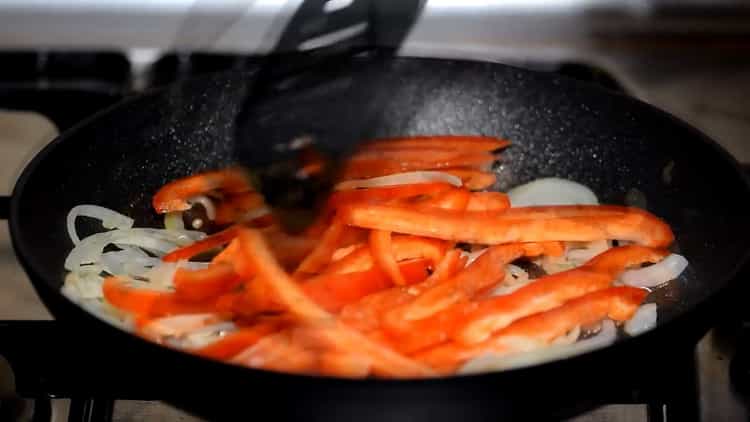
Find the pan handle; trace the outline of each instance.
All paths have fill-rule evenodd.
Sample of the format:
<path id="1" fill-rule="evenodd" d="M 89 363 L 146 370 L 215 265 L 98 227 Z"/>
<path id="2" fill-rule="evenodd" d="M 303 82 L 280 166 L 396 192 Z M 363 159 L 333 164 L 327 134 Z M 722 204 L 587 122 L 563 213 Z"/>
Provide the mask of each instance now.
<path id="1" fill-rule="evenodd" d="M 11 198 L 12 197 L 3 195 L 4 196 L 0 196 L 0 219 L 5 220 L 9 219 L 10 207 L 10 202 Z"/>

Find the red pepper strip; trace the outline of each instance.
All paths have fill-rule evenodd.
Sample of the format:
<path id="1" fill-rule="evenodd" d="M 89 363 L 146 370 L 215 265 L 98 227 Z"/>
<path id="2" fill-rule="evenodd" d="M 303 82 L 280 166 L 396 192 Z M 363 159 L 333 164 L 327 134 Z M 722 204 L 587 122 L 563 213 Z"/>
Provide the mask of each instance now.
<path id="1" fill-rule="evenodd" d="M 670 228 L 664 221 L 645 211 L 632 208 L 609 206 L 560 206 L 511 208 L 501 213 L 484 211 L 456 211 L 433 208 L 429 209 L 422 208 L 416 209 L 399 205 L 352 204 L 340 209 L 339 216 L 345 223 L 358 227 L 439 238 L 452 241 L 483 244 L 497 244 L 518 242 L 567 241 L 590 241 L 606 239 L 628 240 L 650 247 L 665 247 L 672 243 L 674 236 Z"/>
<path id="2" fill-rule="evenodd" d="M 443 168 L 467 166 L 472 167 L 480 167 L 491 163 L 496 160 L 495 156 L 489 153 L 464 153 L 444 161 L 435 161 L 419 159 L 418 158 L 410 161 L 406 160 L 377 158 L 352 158 L 343 169 L 341 179 L 346 180 L 376 177 L 403 172 L 426 170 L 439 170 Z"/>
<path id="3" fill-rule="evenodd" d="M 214 223 L 221 225 L 229 224 L 243 221 L 249 212 L 259 208 L 265 206 L 264 199 L 262 195 L 256 192 L 246 192 L 244 193 L 228 196 L 221 201 L 216 207 L 216 214 L 214 219 Z"/>
<path id="4" fill-rule="evenodd" d="M 276 227 L 270 227 L 261 231 L 272 249 L 276 258 L 286 267 L 294 268 L 310 254 L 318 244 L 319 240 L 312 237 L 304 236 L 295 236 L 287 234 Z M 344 232 L 356 232 L 361 231 L 354 228 L 348 228 Z"/>
<path id="5" fill-rule="evenodd" d="M 188 303 L 180 301 L 174 293 L 133 287 L 126 281 L 118 277 L 113 276 L 105 278 L 102 288 L 104 297 L 111 305 L 125 312 L 131 313 L 141 317 L 150 318 L 177 314 L 213 312 L 215 308 L 214 304 L 210 302 Z"/>
<path id="6" fill-rule="evenodd" d="M 188 210 L 191 206 L 186 200 L 190 198 L 217 190 L 221 190 L 227 193 L 240 193 L 252 190 L 245 172 L 238 168 L 229 168 L 221 170 L 196 174 L 167 183 L 153 197 L 152 204 L 157 213 Z"/>
<path id="7" fill-rule="evenodd" d="M 391 239 L 391 232 L 373 230 L 370 234 L 369 246 L 374 260 L 377 265 L 396 285 L 403 286 L 406 282 L 402 274 L 400 273 L 398 264 L 394 255 Z"/>
<path id="8" fill-rule="evenodd" d="M 452 188 L 452 189 L 438 193 L 432 198 L 415 202 L 415 205 L 422 207 L 432 207 L 450 210 L 462 211 L 466 209 L 471 197 L 471 194 L 468 190 L 460 188 Z"/>
<path id="9" fill-rule="evenodd" d="M 293 275 L 297 276 L 303 274 L 313 274 L 318 272 L 326 266 L 331 260 L 333 254 L 339 246 L 342 236 L 348 227 L 336 220 L 326 231 L 316 247 L 310 253 L 300 264 Z"/>
<path id="10" fill-rule="evenodd" d="M 447 149 L 459 151 L 482 152 L 488 152 L 504 148 L 510 145 L 510 141 L 498 138 L 479 136 L 449 135 L 442 135 L 438 136 L 418 136 L 412 137 L 380 139 L 367 142 L 361 147 L 365 150 L 390 149 L 411 148 L 434 149 Z"/>
<path id="11" fill-rule="evenodd" d="M 400 377 L 417 377 L 428 376 L 433 373 L 427 368 L 397 353 L 385 346 L 373 342 L 366 337 L 336 320 L 326 311 L 313 302 L 278 265 L 260 233 L 254 230 L 242 229 L 239 235 L 242 252 L 251 265 L 257 271 L 258 279 L 270 287 L 273 292 L 286 307 L 290 313 L 310 324 L 323 324 L 329 329 L 325 331 L 326 338 L 342 350 L 368 355 L 372 360 L 372 371 L 378 375 Z"/>
<path id="12" fill-rule="evenodd" d="M 469 159 L 474 159 L 481 163 L 493 161 L 495 157 L 492 153 L 484 151 L 470 151 L 446 149 L 427 149 L 419 147 L 412 147 L 410 148 L 398 148 L 368 149 L 360 150 L 350 157 L 350 162 L 355 163 L 361 161 L 383 160 L 404 163 L 428 163 L 437 167 L 445 167 L 453 164 L 443 164 Z"/>
<path id="13" fill-rule="evenodd" d="M 181 300 L 188 302 L 199 302 L 218 297 L 220 295 L 227 292 L 240 285 L 241 281 L 241 277 L 236 273 L 232 264 L 226 263 L 213 264 L 204 269 L 192 270 L 180 268 L 176 271 L 173 280 L 176 296 Z"/>
<path id="14" fill-rule="evenodd" d="M 410 354 L 422 349 L 433 346 L 450 339 L 463 344 L 474 344 L 486 340 L 495 332 L 509 325 L 514 321 L 532 314 L 545 311 L 560 306 L 567 301 L 595 291 L 608 288 L 616 277 L 625 269 L 647 262 L 657 262 L 667 255 L 666 251 L 632 245 L 608 250 L 578 268 L 542 277 L 510 294 L 489 298 L 479 301 L 457 304 L 430 317 L 407 324 L 400 323 L 388 325 L 390 335 L 398 339 L 397 345 L 398 350 Z"/>
<path id="15" fill-rule="evenodd" d="M 452 278 L 436 285 L 425 291 L 408 304 L 390 310 L 386 316 L 387 325 L 394 326 L 399 329 L 410 320 L 422 319 L 432 315 L 454 304 L 468 301 L 478 292 L 493 286 L 505 278 L 505 265 L 520 257 L 526 255 L 530 249 L 523 244 L 509 244 L 492 246 L 465 269 Z"/>
<path id="16" fill-rule="evenodd" d="M 450 335 L 463 343 L 475 343 L 485 340 L 494 332 L 503 328 L 521 317 L 548 310 L 560 305 L 569 300 L 591 292 L 607 288 L 626 269 L 645 263 L 656 263 L 668 254 L 666 250 L 654 249 L 633 245 L 609 249 L 578 268 L 543 277 L 511 294 L 490 298 L 477 303 L 469 312 L 461 312 L 467 318 L 455 318 L 457 329 Z"/>
<path id="17" fill-rule="evenodd" d="M 510 208 L 510 200 L 506 194 L 498 192 L 472 192 L 466 208 L 469 211 L 502 211 Z"/>
<path id="18" fill-rule="evenodd" d="M 371 203 L 384 202 L 396 199 L 403 199 L 427 195 L 433 196 L 443 191 L 451 189 L 453 186 L 447 183 L 439 182 L 431 182 L 429 183 L 419 183 L 404 185 L 358 189 L 342 190 L 333 192 L 329 197 L 327 203 L 327 209 L 332 210 L 338 209 L 342 206 L 350 203 L 359 202 Z"/>
<path id="19" fill-rule="evenodd" d="M 191 352 L 204 357 L 220 360 L 225 360 L 230 359 L 256 343 L 265 336 L 277 331 L 283 325 L 278 321 L 264 321 L 249 327 L 243 327 L 237 331 L 228 334 L 217 341 Z"/>
<path id="20" fill-rule="evenodd" d="M 312 375 L 318 373 L 318 357 L 314 351 L 309 349 L 295 339 L 295 329 L 292 327 L 264 337 L 255 344 L 232 358 L 231 362 L 247 366 L 273 371 Z"/>
<path id="21" fill-rule="evenodd" d="M 489 353 L 511 353 L 527 351 L 530 344 L 536 343 L 539 347 L 543 347 L 578 326 L 594 324 L 608 317 L 619 322 L 630 319 L 647 295 L 649 291 L 631 287 L 614 287 L 591 293 L 569 301 L 561 306 L 548 311 L 531 315 L 516 321 L 484 342 L 468 346 L 450 342 L 419 353 L 415 357 L 443 373 L 452 373 L 458 366 L 472 358 Z"/>
<path id="22" fill-rule="evenodd" d="M 376 267 L 367 271 L 341 274 L 326 274 L 302 282 L 301 286 L 304 292 L 320 306 L 331 312 L 338 312 L 341 308 L 366 296 L 393 286 L 390 278 L 380 268 Z M 402 262 L 397 266 L 404 278 L 405 284 L 409 285 L 423 281 L 428 275 L 429 261 L 424 259 L 418 259 Z"/>
<path id="23" fill-rule="evenodd" d="M 389 310 L 412 301 L 415 297 L 446 279 L 452 276 L 464 267 L 466 261 L 459 250 L 454 249 L 447 252 L 445 256 L 436 267 L 432 275 L 422 282 L 409 286 L 392 288 L 368 295 L 356 302 L 345 306 L 339 315 L 342 321 L 362 332 L 370 333 L 379 328 L 381 317 Z"/>
<path id="24" fill-rule="evenodd" d="M 452 249 L 446 253 L 442 260 L 436 265 L 435 269 L 429 278 L 430 282 L 435 284 L 447 279 L 457 273 L 464 268 L 468 259 L 466 256 L 462 255 L 461 251 L 457 249 Z"/>
<path id="25" fill-rule="evenodd" d="M 201 240 L 175 250 L 169 253 L 161 259 L 165 262 L 175 262 L 181 260 L 187 260 L 199 254 L 224 245 L 228 243 L 237 236 L 239 226 L 235 225 L 207 237 Z"/>
<path id="26" fill-rule="evenodd" d="M 392 247 L 393 253 L 397 262 L 409 259 L 424 258 L 430 260 L 433 265 L 437 266 L 438 262 L 443 258 L 447 247 L 446 242 L 439 240 L 422 237 L 403 235 L 396 235 L 392 237 Z M 365 271 L 373 267 L 374 262 L 370 248 L 365 245 L 355 248 L 352 252 L 340 259 L 332 263 L 325 269 L 324 274 L 343 273 Z"/>
<path id="27" fill-rule="evenodd" d="M 483 171 L 465 167 L 454 167 L 450 168 L 446 168 L 439 170 L 441 171 L 459 177 L 462 181 L 465 188 L 472 190 L 481 190 L 486 189 L 495 184 L 496 180 L 496 176 L 495 173 Z"/>

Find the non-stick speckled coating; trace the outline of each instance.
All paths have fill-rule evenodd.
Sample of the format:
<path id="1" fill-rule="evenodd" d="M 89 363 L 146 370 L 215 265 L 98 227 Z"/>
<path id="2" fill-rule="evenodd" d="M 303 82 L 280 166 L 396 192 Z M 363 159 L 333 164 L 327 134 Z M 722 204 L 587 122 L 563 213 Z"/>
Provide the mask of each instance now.
<path id="1" fill-rule="evenodd" d="M 65 216 L 72 205 L 91 203 L 113 208 L 135 217 L 138 225 L 157 224 L 148 201 L 155 190 L 166 181 L 200 170 L 219 167 L 235 161 L 248 162 L 272 150 L 267 143 L 284 142 L 298 135 L 310 135 L 329 149 L 339 149 L 355 133 L 370 137 L 434 134 L 478 134 L 505 137 L 513 142 L 497 168 L 502 189 L 540 177 L 559 176 L 589 185 L 605 203 L 623 203 L 626 193 L 635 187 L 645 195 L 648 209 L 669 222 L 677 236 L 677 249 L 690 260 L 690 267 L 676 285 L 660 295 L 660 323 L 682 315 L 726 285 L 743 260 L 750 246 L 750 194 L 731 157 L 702 135 L 665 114 L 636 101 L 554 75 L 536 73 L 496 64 L 419 59 L 396 59 L 368 69 L 357 62 L 326 75 L 328 83 L 286 94 L 258 110 L 239 131 L 234 122 L 246 91 L 247 73 L 229 73 L 192 81 L 129 102 L 62 136 L 29 166 L 14 193 L 13 236 L 20 255 L 40 290 L 60 288 L 63 273 L 62 262 L 72 246 L 65 233 Z"/>

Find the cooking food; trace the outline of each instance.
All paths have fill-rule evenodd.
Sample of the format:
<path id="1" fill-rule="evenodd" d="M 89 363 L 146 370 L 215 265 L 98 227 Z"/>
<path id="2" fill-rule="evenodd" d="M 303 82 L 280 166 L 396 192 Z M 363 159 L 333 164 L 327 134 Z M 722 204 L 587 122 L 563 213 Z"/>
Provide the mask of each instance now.
<path id="1" fill-rule="evenodd" d="M 268 370 L 346 377 L 426 377 L 506 369 L 562 358 L 612 344 L 619 334 L 636 335 L 656 326 L 657 306 L 648 302 L 650 290 L 678 277 L 688 264 L 684 257 L 666 251 L 675 238 L 668 224 L 643 209 L 601 204 L 587 187 L 562 179 L 539 180 L 504 193 L 487 190 L 495 184 L 495 175 L 489 169 L 508 141 L 478 136 L 428 136 L 371 141 L 356 152 L 342 170 L 340 183 L 324 204 L 316 222 L 301 234 L 284 233 L 242 169 L 232 168 L 201 173 L 168 183 L 153 195 L 153 210 L 165 216 L 165 229 L 135 228 L 131 218 L 95 205 L 76 206 L 68 217 L 68 229 L 75 246 L 67 258 L 64 294 L 97 315 L 150 340 L 206 357 Z M 80 215 L 101 220 L 104 231 L 79 240 L 75 222 Z M 314 177 L 321 164 L 312 159 L 304 165 L 299 177 Z"/>

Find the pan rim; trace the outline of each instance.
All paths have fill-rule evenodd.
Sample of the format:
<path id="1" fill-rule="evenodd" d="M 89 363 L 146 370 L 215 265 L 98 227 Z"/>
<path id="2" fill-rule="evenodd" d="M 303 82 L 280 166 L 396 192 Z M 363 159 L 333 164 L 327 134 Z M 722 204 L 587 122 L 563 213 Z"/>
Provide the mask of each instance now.
<path id="1" fill-rule="evenodd" d="M 63 132 L 41 150 L 29 161 L 16 181 L 11 197 L 9 223 L 13 248 L 36 290 L 43 288 L 58 296 L 62 296 L 71 309 L 76 309 L 78 315 L 97 320 L 97 324 L 113 328 L 128 337 L 166 352 L 165 356 L 174 351 L 199 362 L 206 362 L 239 371 L 241 367 L 249 377 L 262 373 L 282 376 L 306 382 L 331 382 L 353 385 L 375 384 L 397 386 L 435 384 L 458 379 L 477 380 L 531 371 L 543 372 L 570 362 L 580 362 L 593 356 L 602 356 L 617 346 L 635 347 L 639 344 L 671 330 L 688 316 L 705 310 L 723 294 L 735 288 L 739 274 L 750 269 L 750 250 L 747 250 L 725 277 L 717 281 L 721 286 L 675 317 L 658 325 L 655 329 L 638 336 L 622 338 L 612 345 L 573 356 L 526 367 L 476 374 L 457 374 L 443 377 L 420 379 L 382 379 L 378 378 L 354 379 L 283 373 L 252 368 L 201 358 L 185 352 L 157 345 L 102 321 L 54 289 L 54 284 L 35 269 L 31 243 L 24 240 L 24 236 L 17 222 L 20 217 L 20 198 L 28 181 L 51 153 L 68 139 L 73 137 L 84 128 L 106 116 L 111 116 L 131 103 L 145 101 L 173 89 L 225 74 L 244 73 L 252 76 L 253 70 L 232 70 L 188 79 L 171 85 L 151 89 L 124 99 L 96 113 Z M 562 83 L 601 93 L 628 102 L 657 115 L 672 126 L 678 126 L 690 132 L 696 142 L 708 144 L 717 153 L 717 157 L 730 166 L 743 183 L 746 194 L 750 195 L 750 178 L 744 173 L 739 162 L 715 140 L 698 129 L 668 112 L 636 98 L 561 75 L 526 69 L 496 62 L 416 57 L 396 57 L 392 61 L 433 62 L 460 64 L 483 64 L 494 67 L 508 68 L 550 81 L 558 80 Z"/>

